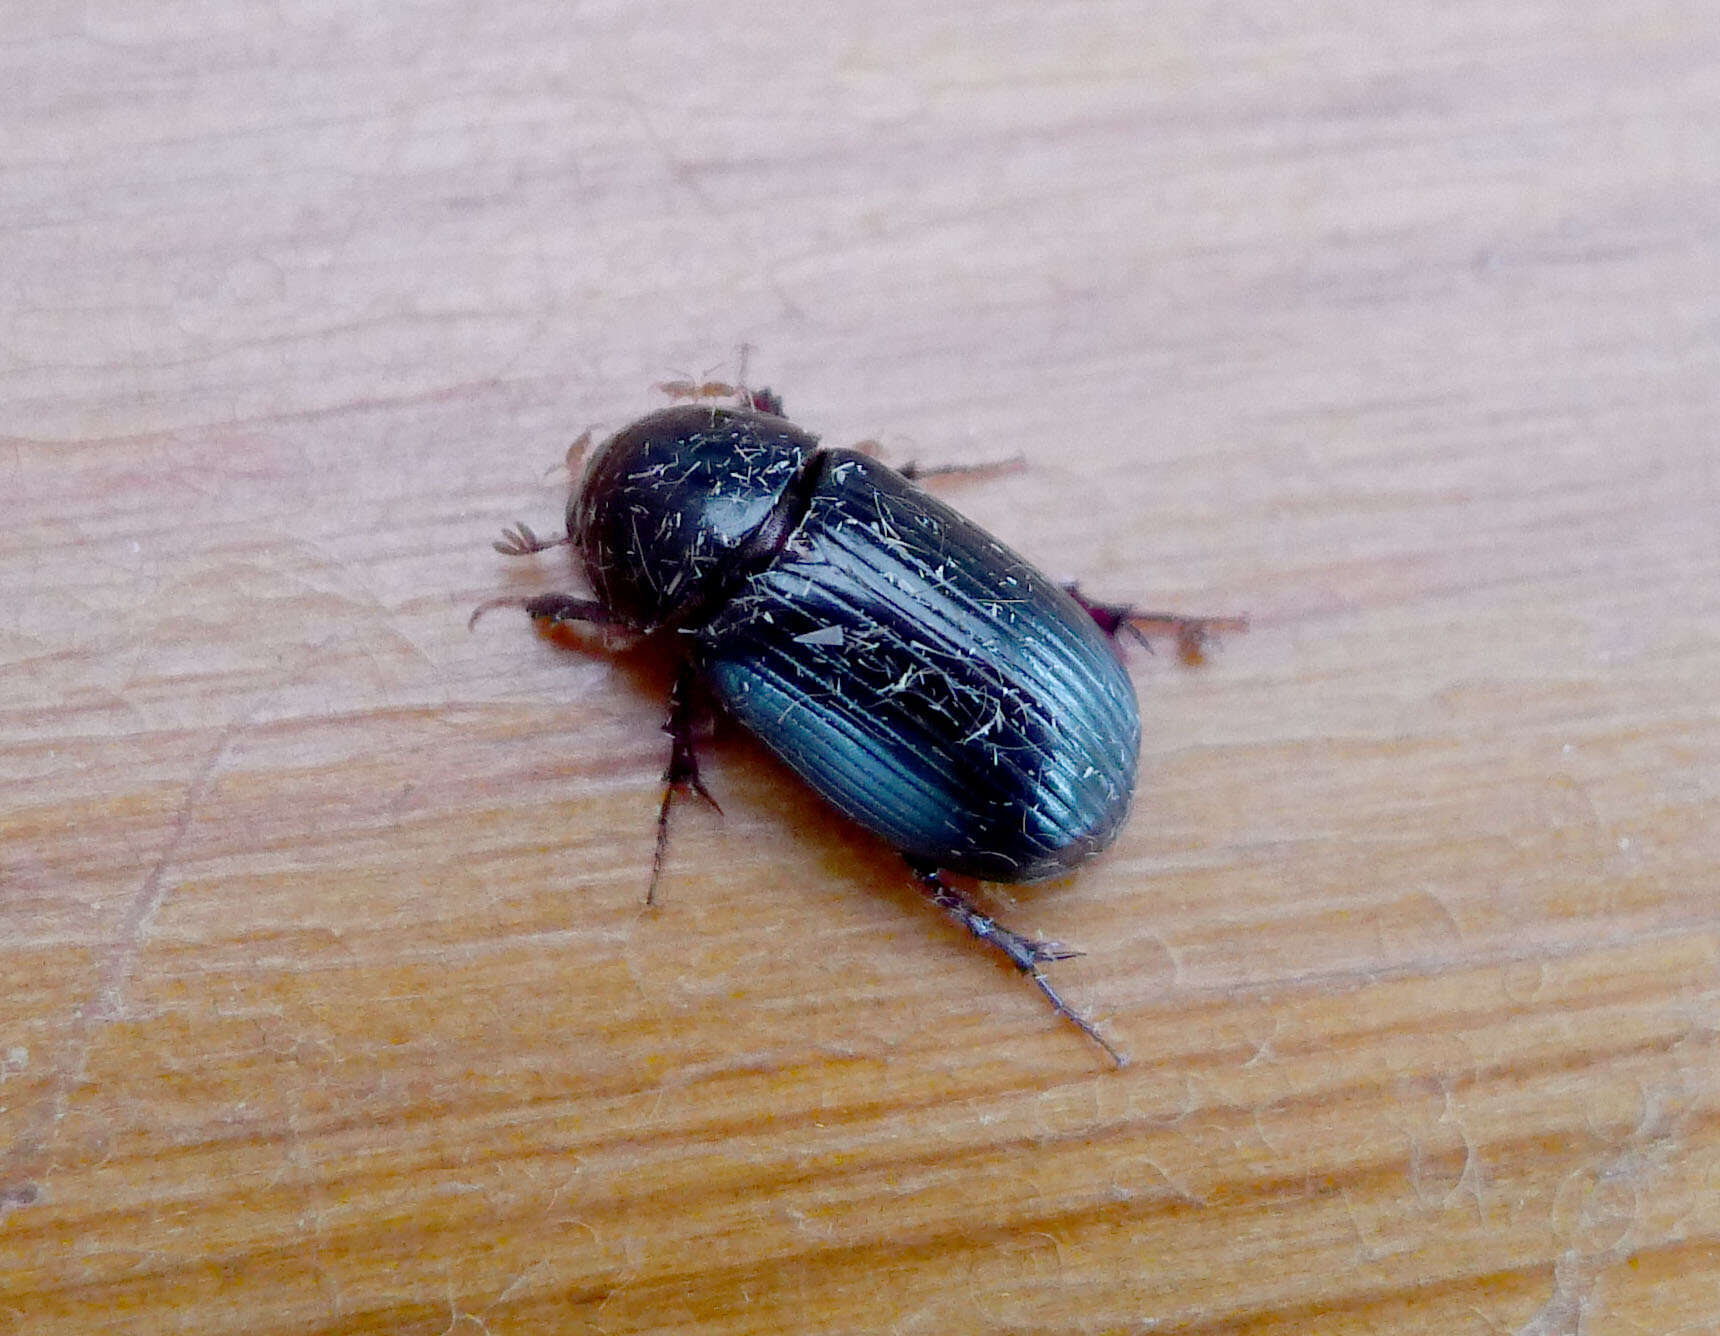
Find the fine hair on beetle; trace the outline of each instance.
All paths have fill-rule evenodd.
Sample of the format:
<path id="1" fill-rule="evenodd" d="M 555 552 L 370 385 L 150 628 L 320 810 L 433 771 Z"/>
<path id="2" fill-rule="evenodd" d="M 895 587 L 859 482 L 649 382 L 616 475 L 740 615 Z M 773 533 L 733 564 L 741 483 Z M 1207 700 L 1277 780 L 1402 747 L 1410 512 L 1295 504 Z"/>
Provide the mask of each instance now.
<path id="1" fill-rule="evenodd" d="M 688 377 L 657 388 L 688 400 L 644 415 L 592 450 L 567 505 L 565 536 L 546 540 L 518 522 L 494 546 L 514 558 L 566 545 L 576 550 L 591 592 L 494 600 L 479 607 L 520 606 L 546 631 L 579 624 L 614 629 L 664 644 L 675 663 L 664 728 L 670 743 L 646 903 L 655 902 L 675 794 L 693 793 L 716 805 L 700 776 L 694 724 L 713 709 L 737 721 L 840 813 L 890 844 L 927 898 L 1032 981 L 1059 1015 L 1082 1031 L 1120 1068 L 1127 1056 L 1054 988 L 1043 967 L 1080 953 L 1007 929 L 949 881 L 951 875 L 1026 884 L 1069 871 L 1108 846 L 1124 824 L 1135 789 L 1140 737 L 1139 709 L 1117 640 L 1172 635 L 1185 662 L 1196 663 L 1211 636 L 1246 629 L 1243 617 L 1193 617 L 1096 602 L 1045 575 L 916 482 L 973 468 L 893 470 L 862 448 L 829 448 L 789 420 L 774 392 Z M 586 452 L 589 432 L 568 453 Z"/>

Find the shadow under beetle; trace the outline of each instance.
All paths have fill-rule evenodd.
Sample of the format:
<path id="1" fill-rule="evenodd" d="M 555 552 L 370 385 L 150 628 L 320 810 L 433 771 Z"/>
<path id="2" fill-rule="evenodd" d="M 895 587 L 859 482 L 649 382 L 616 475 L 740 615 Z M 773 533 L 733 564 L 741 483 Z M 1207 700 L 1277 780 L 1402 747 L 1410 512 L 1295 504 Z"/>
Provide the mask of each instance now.
<path id="1" fill-rule="evenodd" d="M 616 433 L 595 452 L 568 504 L 566 538 L 545 542 L 520 524 L 495 546 L 509 556 L 570 544 L 578 550 L 595 598 L 557 594 L 491 603 L 520 605 L 546 629 L 565 623 L 613 624 L 669 644 L 678 660 L 665 728 L 671 739 L 648 902 L 654 900 L 674 793 L 690 789 L 714 804 L 700 779 L 692 728 L 695 708 L 708 699 L 736 719 L 839 811 L 893 845 L 931 900 L 1030 978 L 1057 1011 L 1123 1066 L 1127 1057 L 1063 1000 L 1041 967 L 1079 953 L 1006 929 L 945 879 L 946 872 L 1015 884 L 1066 872 L 1112 842 L 1125 818 L 1135 785 L 1140 728 L 1137 700 L 1114 643 L 1120 632 L 1171 631 L 1191 663 L 1209 632 L 1244 629 L 1245 620 L 1147 615 L 1082 599 L 1074 586 L 1058 586 L 975 524 L 913 484 L 918 470 L 896 471 L 856 449 L 826 448 L 786 419 L 775 394 L 738 389 L 735 407 L 683 404 L 653 412 Z"/>

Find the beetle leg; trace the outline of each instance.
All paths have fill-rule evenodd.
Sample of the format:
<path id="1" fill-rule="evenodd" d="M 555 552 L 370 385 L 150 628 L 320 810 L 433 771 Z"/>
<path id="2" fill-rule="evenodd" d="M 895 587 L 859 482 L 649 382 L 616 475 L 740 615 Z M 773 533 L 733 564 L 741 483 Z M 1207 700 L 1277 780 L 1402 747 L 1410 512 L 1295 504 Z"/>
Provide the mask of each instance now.
<path id="1" fill-rule="evenodd" d="M 739 407 L 777 416 L 784 416 L 782 398 L 769 388 L 752 389 L 747 386 L 747 371 L 752 349 L 751 344 L 743 343 L 739 347 L 736 380 L 732 383 L 709 378 L 715 367 L 703 373 L 703 379 L 684 376 L 655 383 L 654 389 L 672 399 L 695 401 L 733 398 Z"/>
<path id="2" fill-rule="evenodd" d="M 488 612 L 501 607 L 521 608 L 547 629 L 574 623 L 612 624 L 615 620 L 613 614 L 598 601 L 568 595 L 551 593 L 532 597 L 505 596 L 485 601 L 476 608 L 469 618 L 468 627 L 473 628 L 481 617 Z"/>
<path id="3" fill-rule="evenodd" d="M 781 396 L 769 388 L 752 389 L 744 385 L 712 380 L 697 382 L 690 379 L 678 379 L 656 383 L 655 389 L 669 398 L 696 402 L 706 400 L 734 399 L 739 407 L 776 416 L 785 415 Z"/>
<path id="4" fill-rule="evenodd" d="M 474 610 L 468 621 L 469 629 L 473 628 L 481 617 L 488 612 L 501 607 L 521 608 L 534 618 L 553 626 L 578 622 L 605 624 L 614 622 L 614 616 L 601 604 L 593 600 L 558 594 L 547 594 L 534 597 L 505 596 L 485 601 Z"/>
<path id="5" fill-rule="evenodd" d="M 1025 457 L 1018 454 L 1003 459 L 964 464 L 922 465 L 913 459 L 895 468 L 898 473 L 912 483 L 929 479 L 955 477 L 968 478 L 981 478 L 1020 471 L 1025 467 Z M 885 448 L 876 438 L 868 438 L 847 446 L 853 451 L 884 462 Z"/>
<path id="6" fill-rule="evenodd" d="M 912 483 L 937 478 L 984 478 L 1022 471 L 1026 465 L 1025 457 L 1018 454 L 1001 459 L 964 464 L 922 465 L 911 459 L 896 470 Z"/>
<path id="7" fill-rule="evenodd" d="M 600 624 L 612 624 L 615 618 L 608 608 L 596 600 L 555 593 L 549 593 L 526 599 L 520 605 L 535 620 L 558 624 L 581 622 Z"/>
<path id="8" fill-rule="evenodd" d="M 1247 631 L 1249 624 L 1247 617 L 1200 617 L 1166 613 L 1137 612 L 1132 605 L 1102 603 L 1086 598 L 1075 583 L 1067 583 L 1062 586 L 1094 620 L 1105 634 L 1113 640 L 1125 633 L 1151 651 L 1150 635 L 1174 635 L 1179 655 L 1185 664 L 1195 666 L 1204 662 L 1204 646 L 1213 637 L 1226 633 L 1239 634 Z"/>
<path id="9" fill-rule="evenodd" d="M 1044 963 L 1072 958 L 1081 954 L 1055 943 L 1038 941 L 1021 935 L 1003 926 L 984 913 L 959 891 L 944 880 L 937 870 L 910 864 L 911 870 L 932 902 L 947 912 L 976 938 L 996 948 L 1020 971 L 1030 977 L 1058 1013 L 1077 1027 L 1106 1052 L 1119 1069 L 1128 1064 L 1127 1056 L 1111 1044 L 1092 1023 L 1071 1008 L 1043 974 L 1040 967 Z"/>
<path id="10" fill-rule="evenodd" d="M 679 378 L 671 380 L 658 382 L 652 388 L 669 398 L 689 400 L 716 399 L 735 397 L 741 392 L 736 386 L 726 382 L 714 380 L 697 380 L 690 378 Z"/>
<path id="11" fill-rule="evenodd" d="M 568 544 L 572 541 L 571 535 L 552 540 L 539 538 L 524 522 L 518 522 L 504 530 L 502 538 L 493 543 L 494 549 L 505 556 L 525 556 Z"/>
<path id="12" fill-rule="evenodd" d="M 676 791 L 690 791 L 702 798 L 721 815 L 721 807 L 702 783 L 693 737 L 695 710 L 696 680 L 690 665 L 683 665 L 678 671 L 670 692 L 668 717 L 662 728 L 671 738 L 671 756 L 662 778 L 665 787 L 658 816 L 656 845 L 646 903 L 652 906 L 663 867 L 668 835 L 670 810 Z"/>
<path id="13" fill-rule="evenodd" d="M 588 428 L 569 445 L 565 457 L 565 465 L 568 473 L 578 478 L 579 467 L 587 450 L 590 446 L 593 433 L 592 429 Z"/>
<path id="14" fill-rule="evenodd" d="M 1179 656 L 1186 665 L 1193 667 L 1204 663 L 1206 643 L 1220 634 L 1241 634 L 1248 630 L 1249 620 L 1243 616 L 1197 617 L 1174 614 L 1131 612 L 1126 620 L 1126 627 L 1132 637 L 1146 644 L 1151 634 L 1166 634 L 1175 636 Z"/>

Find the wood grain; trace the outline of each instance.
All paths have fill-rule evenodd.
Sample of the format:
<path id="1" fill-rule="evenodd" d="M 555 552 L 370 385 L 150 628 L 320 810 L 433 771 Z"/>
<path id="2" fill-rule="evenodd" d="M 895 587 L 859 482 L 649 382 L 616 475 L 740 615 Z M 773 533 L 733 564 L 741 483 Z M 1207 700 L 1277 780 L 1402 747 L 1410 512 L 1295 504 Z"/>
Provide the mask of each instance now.
<path id="1" fill-rule="evenodd" d="M 1720 16 L 1698 3 L 916 6 L 163 3 L 11 5 L 0 50 L 0 775 L 0 1332 L 663 1332 L 1692 1333 L 1720 1330 L 1720 411 Z M 660 666 L 559 650 L 504 615 L 464 629 L 480 599 L 571 584 L 557 560 L 508 564 L 488 544 L 513 519 L 552 529 L 566 493 L 565 444 L 649 408 L 656 379 L 730 370 L 741 342 L 801 422 L 836 443 L 878 436 L 895 459 L 1028 458 L 1023 472 L 961 488 L 958 505 L 1094 595 L 1255 618 L 1202 672 L 1141 657 L 1145 784 L 1119 846 L 1065 883 L 991 896 L 1012 923 L 1088 949 L 1057 978 L 1136 1058 L 1122 1074 L 920 902 L 884 848 L 841 826 L 744 738 L 719 737 L 706 771 L 727 814 L 682 813 L 657 913 L 642 908 L 662 752 Z"/>

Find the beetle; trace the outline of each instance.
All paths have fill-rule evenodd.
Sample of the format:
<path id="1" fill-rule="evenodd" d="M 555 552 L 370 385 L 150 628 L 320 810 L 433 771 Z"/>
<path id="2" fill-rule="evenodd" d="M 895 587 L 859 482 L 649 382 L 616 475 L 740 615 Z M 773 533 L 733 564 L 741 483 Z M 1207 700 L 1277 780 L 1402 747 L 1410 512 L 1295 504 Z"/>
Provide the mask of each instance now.
<path id="1" fill-rule="evenodd" d="M 1139 706 L 1116 644 L 1120 633 L 1173 630 L 1188 661 L 1212 632 L 1244 629 L 1244 619 L 1145 614 L 1083 598 L 1075 586 L 1055 583 L 987 532 L 915 484 L 933 470 L 893 469 L 859 449 L 829 448 L 785 417 L 778 396 L 719 384 L 734 405 L 691 403 L 658 409 L 616 432 L 595 451 L 568 502 L 565 538 L 545 541 L 518 524 L 495 547 L 513 557 L 570 544 L 579 554 L 593 597 L 557 593 L 485 603 L 522 606 L 544 630 L 580 623 L 615 626 L 669 644 L 677 662 L 664 729 L 671 741 L 647 903 L 654 901 L 675 793 L 692 791 L 715 805 L 701 778 L 692 736 L 696 710 L 708 702 L 738 721 L 838 811 L 892 845 L 930 900 L 1031 979 L 1056 1011 L 1123 1066 L 1127 1057 L 1058 993 L 1042 967 L 1080 953 L 1005 928 L 947 880 L 949 874 L 1020 884 L 1065 873 L 1113 842 L 1132 803 L 1140 740 Z"/>

